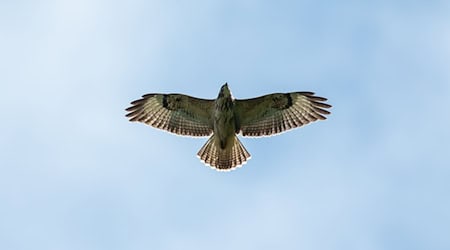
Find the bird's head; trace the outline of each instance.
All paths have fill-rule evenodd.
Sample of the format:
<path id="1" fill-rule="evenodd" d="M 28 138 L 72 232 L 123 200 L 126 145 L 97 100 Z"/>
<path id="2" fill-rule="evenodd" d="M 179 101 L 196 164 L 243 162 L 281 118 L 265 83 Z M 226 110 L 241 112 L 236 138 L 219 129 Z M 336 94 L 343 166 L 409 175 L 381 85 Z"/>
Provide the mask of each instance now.
<path id="1" fill-rule="evenodd" d="M 221 88 L 219 93 L 218 98 L 232 98 L 232 96 L 231 92 L 228 87 L 228 85 L 226 82 Z"/>

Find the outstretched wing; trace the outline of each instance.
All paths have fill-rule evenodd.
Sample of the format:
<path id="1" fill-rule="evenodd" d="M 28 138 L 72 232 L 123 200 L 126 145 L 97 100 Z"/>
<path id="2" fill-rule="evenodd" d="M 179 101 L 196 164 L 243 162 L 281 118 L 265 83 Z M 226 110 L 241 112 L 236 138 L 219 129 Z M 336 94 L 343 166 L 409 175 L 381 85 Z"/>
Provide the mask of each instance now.
<path id="1" fill-rule="evenodd" d="M 281 93 L 271 94 L 251 99 L 239 100 L 235 100 L 235 108 L 238 121 L 243 136 L 267 136 L 272 135 L 307 124 L 314 121 L 327 119 L 323 116 L 331 113 L 325 109 L 332 107 L 324 102 L 328 99 L 321 97 L 315 96 L 313 92 L 294 92 L 290 93 Z"/>
<path id="2" fill-rule="evenodd" d="M 207 136 L 213 133 L 213 124 L 211 118 L 212 111 L 214 106 L 214 101 L 196 98 L 180 94 L 145 94 L 141 99 L 131 102 L 132 106 L 125 110 L 129 112 L 126 116 L 133 122 L 141 122 L 157 128 L 165 130 L 179 135 L 194 136 Z"/>

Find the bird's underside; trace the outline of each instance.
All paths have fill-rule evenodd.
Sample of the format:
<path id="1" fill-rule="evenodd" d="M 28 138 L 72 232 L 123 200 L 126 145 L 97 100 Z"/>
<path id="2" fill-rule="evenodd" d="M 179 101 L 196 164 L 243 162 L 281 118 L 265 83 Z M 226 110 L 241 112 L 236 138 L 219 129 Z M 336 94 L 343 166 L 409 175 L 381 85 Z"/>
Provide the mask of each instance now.
<path id="1" fill-rule="evenodd" d="M 275 135 L 288 130 L 299 127 L 318 120 L 326 120 L 325 116 L 331 113 L 325 109 L 331 108 L 331 105 L 325 103 L 326 98 L 315 96 L 313 92 L 276 93 L 250 99 L 233 99 L 226 83 L 220 90 L 217 99 L 202 99 L 180 94 L 146 94 L 140 99 L 132 102 L 130 107 L 126 109 L 129 120 L 133 122 L 141 122 L 156 128 L 180 135 L 198 137 L 211 136 L 207 142 L 198 153 L 199 158 L 206 164 L 218 170 L 231 170 L 244 164 L 250 158 L 250 154 L 241 143 L 236 135 L 240 133 L 244 136 L 258 137 Z"/>

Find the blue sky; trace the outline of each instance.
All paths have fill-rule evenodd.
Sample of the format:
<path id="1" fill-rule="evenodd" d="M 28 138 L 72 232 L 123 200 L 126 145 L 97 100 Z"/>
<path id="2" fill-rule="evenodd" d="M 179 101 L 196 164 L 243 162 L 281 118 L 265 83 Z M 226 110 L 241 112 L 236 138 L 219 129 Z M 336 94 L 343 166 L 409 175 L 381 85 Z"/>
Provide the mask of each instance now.
<path id="1" fill-rule="evenodd" d="M 3 118 L 0 127 L 0 249 L 75 249 L 326 249 L 450 249 L 450 182 L 450 114 L 450 3 L 446 1 L 106 1 L 95 0 L 64 1 L 0 1 L 0 111 Z M 235 98 L 248 98 L 273 92 L 311 91 L 328 98 L 333 107 L 330 119 L 274 137 L 257 139 L 241 138 L 253 158 L 244 167 L 229 173 L 220 173 L 203 166 L 195 155 L 207 138 L 194 139 L 175 136 L 140 124 L 129 123 L 124 116 L 130 101 L 150 92 L 183 93 L 205 98 L 215 98 L 223 82 L 228 82 Z"/>

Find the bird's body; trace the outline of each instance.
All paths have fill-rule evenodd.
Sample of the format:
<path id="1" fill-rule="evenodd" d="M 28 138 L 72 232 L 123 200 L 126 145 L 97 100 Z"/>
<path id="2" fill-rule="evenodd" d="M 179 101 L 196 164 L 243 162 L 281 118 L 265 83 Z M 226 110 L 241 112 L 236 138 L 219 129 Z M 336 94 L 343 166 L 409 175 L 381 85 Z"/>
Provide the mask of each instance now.
<path id="1" fill-rule="evenodd" d="M 239 126 L 238 119 L 235 112 L 234 101 L 226 83 L 221 89 L 217 98 L 214 102 L 214 110 L 212 111 L 213 123 L 213 135 L 198 153 L 199 158 L 208 165 L 213 166 L 220 170 L 226 170 L 244 164 L 250 157 L 250 155 L 238 139 L 236 135 L 239 131 Z"/>
<path id="2" fill-rule="evenodd" d="M 234 137 L 237 129 L 236 126 L 237 126 L 234 111 L 234 104 L 230 93 L 224 93 L 223 95 L 219 95 L 215 102 L 213 114 L 214 120 L 214 133 L 216 136 L 217 140 L 219 140 L 221 148 L 225 148 L 226 144 Z M 227 91 L 221 90 L 220 94 Z"/>
<path id="3" fill-rule="evenodd" d="M 221 87 L 218 97 L 214 100 L 201 99 L 179 94 L 147 94 L 141 99 L 132 102 L 132 106 L 127 109 L 130 121 L 138 121 L 179 135 L 198 136 L 211 136 L 198 153 L 199 158 L 206 164 L 219 170 L 230 170 L 242 165 L 249 159 L 250 155 L 238 138 L 237 134 L 256 137 L 273 135 L 294 128 L 299 127 L 313 121 L 326 119 L 324 115 L 330 114 L 326 109 L 332 106 L 325 103 L 326 98 L 318 97 L 311 92 L 299 92 L 271 94 L 252 99 L 238 100 L 233 98 L 227 84 Z"/>

